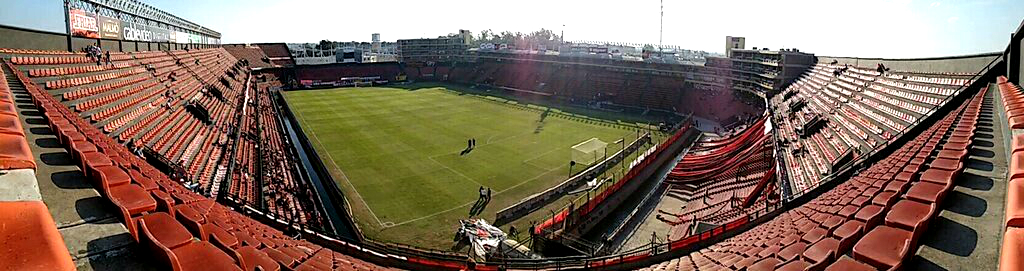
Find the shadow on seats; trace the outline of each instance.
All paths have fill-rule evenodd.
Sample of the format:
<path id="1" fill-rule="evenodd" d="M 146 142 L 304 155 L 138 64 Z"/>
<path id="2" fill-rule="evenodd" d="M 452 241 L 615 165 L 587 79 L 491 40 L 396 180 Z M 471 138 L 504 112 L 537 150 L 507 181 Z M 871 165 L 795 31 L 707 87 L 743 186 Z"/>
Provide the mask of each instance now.
<path id="1" fill-rule="evenodd" d="M 919 256 L 915 255 L 910 260 L 908 264 L 904 266 L 907 270 L 935 271 L 945 271 L 949 269 L 947 269 L 936 264 L 927 259 L 923 258 Z"/>
<path id="2" fill-rule="evenodd" d="M 40 155 L 40 159 L 44 164 L 52 166 L 70 165 L 74 165 L 72 158 L 68 153 L 64 152 L 51 152 L 49 153 L 45 153 Z"/>
<path id="3" fill-rule="evenodd" d="M 960 214 L 973 217 L 980 217 L 986 213 L 988 204 L 984 199 L 957 191 L 953 190 L 946 198 L 945 203 L 944 210 L 948 210 Z"/>
<path id="4" fill-rule="evenodd" d="M 990 190 L 993 186 L 994 180 L 988 177 L 984 176 L 977 175 L 969 172 L 963 172 L 960 176 L 957 181 L 957 186 L 960 186 L 975 190 L 979 190 L 986 191 Z"/>
<path id="5" fill-rule="evenodd" d="M 969 155 L 974 156 L 978 156 L 984 158 L 992 158 L 995 156 L 994 152 L 993 152 L 989 150 L 985 150 L 974 148 L 973 148 L 969 151 Z"/>
<path id="6" fill-rule="evenodd" d="M 965 165 L 967 168 L 984 171 L 988 172 L 992 171 L 994 166 L 992 162 L 980 160 L 972 158 L 967 158 Z"/>
<path id="7" fill-rule="evenodd" d="M 152 264 L 147 263 L 140 258 L 143 249 L 136 244 L 128 233 L 119 234 L 91 240 L 87 244 L 88 255 L 92 256 L 82 260 L 88 262 L 88 268 L 92 270 L 156 270 Z"/>
<path id="8" fill-rule="evenodd" d="M 21 115 L 26 116 L 43 116 L 43 114 L 36 110 L 27 110 L 25 111 L 20 113 Z"/>
<path id="9" fill-rule="evenodd" d="M 991 141 L 977 140 L 978 141 L 973 141 L 972 144 L 976 147 L 985 147 L 989 148 L 994 147 L 994 145 Z"/>
<path id="10" fill-rule="evenodd" d="M 922 244 L 950 254 L 962 257 L 966 257 L 971 255 L 977 246 L 978 239 L 978 235 L 977 231 L 964 225 L 940 216 L 930 223 L 928 231 L 926 235 L 931 237 L 923 238 Z"/>
<path id="11" fill-rule="evenodd" d="M 118 212 L 110 202 L 104 198 L 99 196 L 78 199 L 75 203 L 75 209 L 78 214 L 86 223 L 95 224 L 108 224 L 121 223 L 116 214 Z"/>
<path id="12" fill-rule="evenodd" d="M 90 189 L 94 187 L 87 181 L 82 171 L 78 170 L 69 170 L 67 171 L 56 172 L 51 174 L 51 179 L 54 184 L 58 187 L 64 189 Z"/>
<path id="13" fill-rule="evenodd" d="M 59 142 L 56 138 L 40 138 L 35 140 L 35 144 L 38 146 L 42 148 L 60 148 L 62 147 Z"/>
<path id="14" fill-rule="evenodd" d="M 49 123 L 43 118 L 27 118 L 25 119 L 26 123 L 34 125 L 48 125 Z"/>
<path id="15" fill-rule="evenodd" d="M 40 135 L 50 135 L 54 134 L 52 130 L 50 128 L 46 127 L 31 127 L 33 128 L 29 128 L 29 132 L 33 134 Z"/>

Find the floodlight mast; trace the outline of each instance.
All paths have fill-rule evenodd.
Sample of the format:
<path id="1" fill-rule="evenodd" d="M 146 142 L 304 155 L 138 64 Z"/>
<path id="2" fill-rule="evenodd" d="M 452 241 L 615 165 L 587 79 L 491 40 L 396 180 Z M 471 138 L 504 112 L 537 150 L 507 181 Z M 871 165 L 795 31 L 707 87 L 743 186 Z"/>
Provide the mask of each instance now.
<path id="1" fill-rule="evenodd" d="M 663 6 L 663 0 L 660 0 L 660 19 L 659 40 L 659 57 L 663 57 L 663 19 L 664 15 Z"/>

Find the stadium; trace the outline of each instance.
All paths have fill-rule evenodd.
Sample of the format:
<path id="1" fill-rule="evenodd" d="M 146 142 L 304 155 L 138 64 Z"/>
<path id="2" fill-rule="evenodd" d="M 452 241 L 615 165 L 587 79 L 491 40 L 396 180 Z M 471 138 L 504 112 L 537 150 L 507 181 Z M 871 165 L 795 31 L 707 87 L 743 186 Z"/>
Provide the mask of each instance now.
<path id="1" fill-rule="evenodd" d="M 270 43 L 224 43 L 225 34 L 138 0 L 67 0 L 62 2 L 63 32 L 9 25 L 0 17 L 0 251 L 1 270 L 1024 270 L 1024 92 L 1021 88 L 1024 23 L 1020 23 L 997 51 L 923 58 L 882 58 L 818 55 L 795 48 L 746 48 L 745 37 L 726 37 L 725 52 L 717 53 L 661 45 L 568 40 L 548 29 L 511 38 L 485 30 L 478 36 L 467 30 L 387 43 L 374 33 L 370 42 Z"/>

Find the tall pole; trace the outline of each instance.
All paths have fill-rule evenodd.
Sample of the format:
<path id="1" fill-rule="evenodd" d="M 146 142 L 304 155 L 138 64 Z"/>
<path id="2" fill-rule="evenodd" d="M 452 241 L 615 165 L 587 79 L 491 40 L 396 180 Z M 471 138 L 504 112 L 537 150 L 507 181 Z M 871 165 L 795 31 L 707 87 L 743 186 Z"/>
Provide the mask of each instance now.
<path id="1" fill-rule="evenodd" d="M 663 40 L 663 14 L 664 16 L 663 7 L 663 0 L 661 0 L 660 3 L 660 19 L 659 40 L 659 57 L 663 57 L 662 54 L 663 54 L 662 50 Z"/>
<path id="2" fill-rule="evenodd" d="M 72 46 L 72 33 L 70 24 L 69 5 L 70 5 L 69 0 L 65 0 L 64 2 L 64 6 L 65 24 L 67 34 L 66 36 L 66 40 L 67 50 L 70 52 L 74 52 L 74 50 Z"/>

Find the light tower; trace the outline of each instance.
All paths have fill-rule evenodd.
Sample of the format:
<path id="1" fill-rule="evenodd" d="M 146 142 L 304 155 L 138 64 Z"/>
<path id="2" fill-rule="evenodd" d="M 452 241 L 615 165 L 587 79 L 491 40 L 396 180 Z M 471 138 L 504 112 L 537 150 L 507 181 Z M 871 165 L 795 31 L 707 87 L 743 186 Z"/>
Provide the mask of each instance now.
<path id="1" fill-rule="evenodd" d="M 663 18 L 664 14 L 663 7 L 663 0 L 661 0 L 660 3 L 660 19 L 659 40 L 659 57 L 663 57 L 663 27 Z"/>

